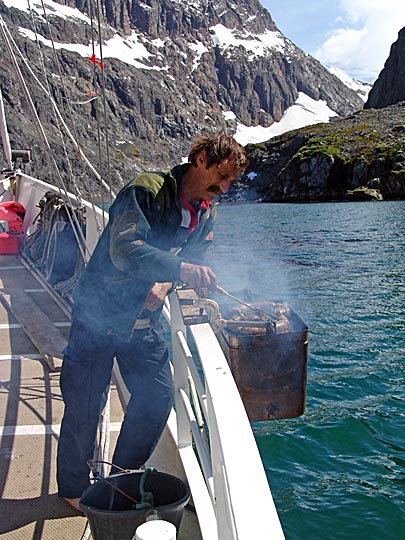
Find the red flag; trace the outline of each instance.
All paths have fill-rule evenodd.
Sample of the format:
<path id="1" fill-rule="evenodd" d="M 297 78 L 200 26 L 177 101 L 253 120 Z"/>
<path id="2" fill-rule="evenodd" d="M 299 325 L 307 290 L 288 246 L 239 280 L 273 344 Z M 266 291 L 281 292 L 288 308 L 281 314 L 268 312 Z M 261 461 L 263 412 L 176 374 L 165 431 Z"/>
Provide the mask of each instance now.
<path id="1" fill-rule="evenodd" d="M 97 60 L 95 54 L 93 53 L 89 58 L 90 62 L 91 62 L 100 66 L 101 69 L 104 69 L 104 65 L 101 61 Z"/>

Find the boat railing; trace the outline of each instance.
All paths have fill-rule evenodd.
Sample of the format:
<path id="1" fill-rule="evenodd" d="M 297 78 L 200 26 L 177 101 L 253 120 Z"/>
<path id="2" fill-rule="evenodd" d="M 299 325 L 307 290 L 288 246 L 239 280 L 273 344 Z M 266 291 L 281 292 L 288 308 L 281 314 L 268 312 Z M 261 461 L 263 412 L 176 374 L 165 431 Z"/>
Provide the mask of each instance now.
<path id="1" fill-rule="evenodd" d="M 25 232 L 32 232 L 30 229 L 35 222 L 38 212 L 38 203 L 41 198 L 46 192 L 50 191 L 60 195 L 63 199 L 68 200 L 72 203 L 73 207 L 84 206 L 86 213 L 86 244 L 88 252 L 92 252 L 108 219 L 108 213 L 104 211 L 99 207 L 91 203 L 84 199 L 78 200 L 77 196 L 71 193 L 61 191 L 57 187 L 25 174 L 18 170 L 7 182 L 15 180 L 16 185 L 14 198 L 20 202 L 26 209 L 27 213 L 24 219 L 25 228 Z"/>
<path id="2" fill-rule="evenodd" d="M 203 538 L 226 540 L 283 539 L 284 535 L 282 529 L 262 462 L 251 427 L 234 379 L 219 343 L 209 323 L 194 324 L 186 327 L 183 320 L 179 298 L 175 292 L 170 295 L 164 314 L 170 323 L 175 386 L 175 402 L 178 450 L 188 479 L 194 479 L 196 486 L 190 485 L 192 495 L 195 488 L 200 496 L 194 498 Z M 207 496 L 200 497 L 204 489 Z M 198 504 L 208 506 L 200 509 Z M 211 518 L 212 524 L 206 523 Z M 195 352 L 191 353 L 191 345 Z"/>

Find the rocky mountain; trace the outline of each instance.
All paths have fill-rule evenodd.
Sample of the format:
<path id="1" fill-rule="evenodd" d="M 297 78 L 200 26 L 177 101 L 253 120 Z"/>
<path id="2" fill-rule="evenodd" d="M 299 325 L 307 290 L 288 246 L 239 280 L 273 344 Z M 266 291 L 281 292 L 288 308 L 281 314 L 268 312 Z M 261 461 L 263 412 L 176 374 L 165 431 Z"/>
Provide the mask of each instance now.
<path id="1" fill-rule="evenodd" d="M 0 80 L 12 146 L 16 148 L 31 148 L 35 157 L 27 167 L 27 173 L 51 179 L 55 172 L 27 105 L 28 98 L 22 90 L 14 68 L 17 62 L 28 86 L 29 93 L 60 170 L 67 179 L 68 188 L 74 181 L 82 183 L 88 176 L 95 182 L 44 95 L 49 92 L 67 120 L 72 135 L 95 166 L 116 189 L 140 170 L 173 165 L 187 155 L 190 141 L 198 133 L 224 128 L 233 135 L 238 124 L 269 126 L 280 119 L 302 92 L 314 100 L 323 100 L 329 108 L 342 117 L 363 108 L 363 100 L 309 55 L 297 47 L 279 31 L 269 12 L 256 0 L 196 0 L 186 3 L 175 0 L 46 0 L 17 0 L 0 0 L 1 29 L 0 38 Z"/>
<path id="2" fill-rule="evenodd" d="M 405 199 L 405 101 L 384 108 L 361 110 L 344 118 L 291 131 L 261 144 L 247 146 L 250 159 L 249 168 L 242 180 L 229 195 L 230 199 L 259 200 L 266 202 L 295 202 L 381 200 Z"/>
<path id="3" fill-rule="evenodd" d="M 399 32 L 399 40 L 393 44 L 384 68 L 371 90 L 364 109 L 342 118 L 332 119 L 330 123 L 321 123 L 285 133 L 262 144 L 247 146 L 251 164 L 243 177 L 223 200 L 259 200 L 267 202 L 344 201 L 405 199 L 405 28 Z"/>
<path id="4" fill-rule="evenodd" d="M 400 30 L 397 42 L 392 44 L 389 56 L 378 78 L 374 84 L 368 96 L 365 106 L 365 108 L 381 108 L 405 100 L 405 27 Z"/>

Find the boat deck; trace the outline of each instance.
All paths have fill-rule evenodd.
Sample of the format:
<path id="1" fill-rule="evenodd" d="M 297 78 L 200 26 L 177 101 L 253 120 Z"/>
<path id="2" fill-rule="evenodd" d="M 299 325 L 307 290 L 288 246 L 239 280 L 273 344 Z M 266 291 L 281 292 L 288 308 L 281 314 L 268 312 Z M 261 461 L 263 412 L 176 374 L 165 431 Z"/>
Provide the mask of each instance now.
<path id="1" fill-rule="evenodd" d="M 21 289 L 28 300 L 28 306 L 36 305 L 28 315 L 34 322 L 42 319 L 42 314 L 46 313 L 60 333 L 62 345 L 67 338 L 70 326 L 69 318 L 48 293 L 16 256 L 0 255 L 0 455 L 0 540 L 68 540 L 81 539 L 86 528 L 87 520 L 57 496 L 56 475 L 56 456 L 59 428 L 63 412 L 63 404 L 59 387 L 59 371 L 50 369 L 36 340 L 29 337 L 22 321 L 14 316 L 18 307 L 14 309 L 13 300 Z M 113 448 L 122 416 L 122 411 L 116 386 L 112 383 L 110 421 L 115 430 L 111 432 L 111 448 Z M 194 513 L 189 511 L 184 514 L 178 540 L 200 538 L 195 526 L 196 520 Z"/>

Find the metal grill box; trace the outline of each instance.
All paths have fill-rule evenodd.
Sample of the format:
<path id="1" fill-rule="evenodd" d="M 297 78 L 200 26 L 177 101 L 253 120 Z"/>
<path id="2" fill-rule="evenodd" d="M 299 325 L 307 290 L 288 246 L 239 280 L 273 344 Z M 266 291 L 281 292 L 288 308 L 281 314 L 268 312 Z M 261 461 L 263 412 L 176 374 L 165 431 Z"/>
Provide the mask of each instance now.
<path id="1" fill-rule="evenodd" d="M 225 318 L 225 326 L 217 334 L 218 340 L 230 366 L 250 421 L 258 421 L 297 417 L 304 413 L 306 398 L 308 336 L 308 327 L 300 317 L 284 304 L 286 314 L 280 324 L 268 325 L 255 327 L 256 321 L 233 321 Z M 270 313 L 275 303 L 260 303 L 260 308 Z"/>

